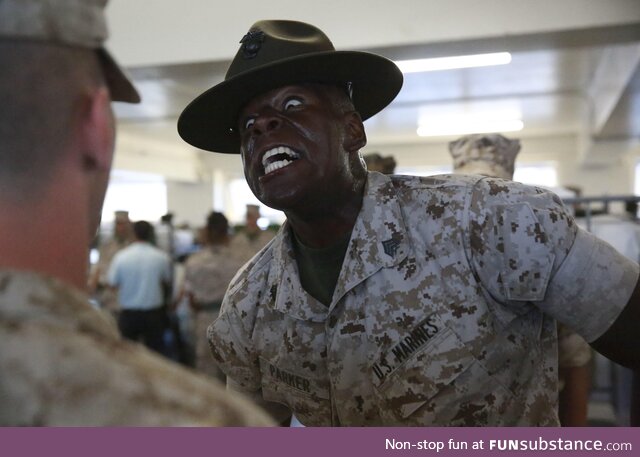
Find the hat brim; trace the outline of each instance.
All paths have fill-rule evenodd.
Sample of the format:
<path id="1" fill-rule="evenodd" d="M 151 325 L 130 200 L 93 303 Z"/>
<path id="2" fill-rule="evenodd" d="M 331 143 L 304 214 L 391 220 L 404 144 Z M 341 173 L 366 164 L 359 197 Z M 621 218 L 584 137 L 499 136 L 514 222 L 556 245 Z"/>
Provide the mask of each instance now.
<path id="1" fill-rule="evenodd" d="M 356 51 L 328 51 L 326 52 L 307 54 L 265 65 L 235 76 L 207 90 L 191 102 L 184 110 L 178 120 L 178 133 L 188 143 L 198 148 L 214 152 L 237 154 L 240 152 L 240 139 L 237 130 L 237 118 L 241 109 L 254 97 L 270 90 L 288 85 L 307 83 L 344 84 L 351 81 L 353 90 L 353 103 L 363 120 L 370 118 L 389 104 L 402 88 L 403 76 L 397 66 L 391 61 L 381 56 L 369 53 Z"/>
<path id="2" fill-rule="evenodd" d="M 103 70 L 106 82 L 109 88 L 112 100 L 133 103 L 139 103 L 141 99 L 139 94 L 132 83 L 129 78 L 112 57 L 104 48 L 99 48 L 97 51 Z"/>

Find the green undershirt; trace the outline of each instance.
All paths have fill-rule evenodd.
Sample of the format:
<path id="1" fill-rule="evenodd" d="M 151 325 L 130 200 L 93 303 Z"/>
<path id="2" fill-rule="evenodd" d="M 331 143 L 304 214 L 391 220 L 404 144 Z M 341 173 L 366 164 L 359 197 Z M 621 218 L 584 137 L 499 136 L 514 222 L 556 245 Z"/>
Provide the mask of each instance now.
<path id="1" fill-rule="evenodd" d="M 330 246 L 325 248 L 311 248 L 306 246 L 296 237 L 294 232 L 293 241 L 301 284 L 305 291 L 315 298 L 327 307 L 330 305 L 333 294 L 350 239 L 351 233 L 349 233 L 337 242 Z"/>

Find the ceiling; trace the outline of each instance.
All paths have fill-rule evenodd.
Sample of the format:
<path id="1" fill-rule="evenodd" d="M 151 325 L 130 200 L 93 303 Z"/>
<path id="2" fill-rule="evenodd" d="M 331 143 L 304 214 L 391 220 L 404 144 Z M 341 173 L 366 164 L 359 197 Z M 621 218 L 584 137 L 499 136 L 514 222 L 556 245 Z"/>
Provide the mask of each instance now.
<path id="1" fill-rule="evenodd" d="M 407 74 L 401 92 L 388 108 L 366 122 L 369 145 L 408 144 L 424 142 L 443 142 L 461 135 L 456 133 L 446 137 L 419 137 L 415 132 L 420 123 L 432 124 L 448 117 L 461 119 L 469 115 L 484 117 L 506 114 L 519 117 L 525 126 L 516 135 L 521 138 L 561 135 L 586 135 L 595 142 L 612 140 L 636 142 L 640 140 L 640 23 L 610 24 L 575 29 L 546 31 L 433 42 L 364 46 L 358 49 L 379 53 L 394 60 L 507 51 L 513 55 L 509 65 Z M 122 135 L 163 144 L 167 149 L 184 150 L 185 145 L 176 133 L 175 123 L 182 109 L 201 92 L 223 80 L 229 59 L 189 63 L 161 64 L 130 66 L 129 70 L 143 98 L 141 105 L 115 104 Z"/>

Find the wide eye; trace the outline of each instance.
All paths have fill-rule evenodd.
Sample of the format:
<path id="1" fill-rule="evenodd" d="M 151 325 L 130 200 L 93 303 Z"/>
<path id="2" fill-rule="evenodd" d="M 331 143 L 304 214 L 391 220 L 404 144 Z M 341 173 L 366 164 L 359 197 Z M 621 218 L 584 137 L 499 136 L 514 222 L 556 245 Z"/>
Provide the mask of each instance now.
<path id="1" fill-rule="evenodd" d="M 302 104 L 302 101 L 298 98 L 290 98 L 285 101 L 284 106 L 284 110 L 287 110 L 298 106 Z"/>
<path id="2" fill-rule="evenodd" d="M 251 117 L 249 118 L 247 118 L 244 123 L 244 129 L 246 130 L 250 128 L 254 125 L 255 121 L 255 118 Z"/>

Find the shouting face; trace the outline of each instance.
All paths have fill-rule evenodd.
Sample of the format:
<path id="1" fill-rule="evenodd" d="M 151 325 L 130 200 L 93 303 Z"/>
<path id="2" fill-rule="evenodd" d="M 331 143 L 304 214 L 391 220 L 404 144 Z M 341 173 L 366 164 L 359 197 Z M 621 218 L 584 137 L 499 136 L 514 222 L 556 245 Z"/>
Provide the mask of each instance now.
<path id="1" fill-rule="evenodd" d="M 346 109 L 341 101 L 343 96 L 337 87 L 314 84 L 281 87 L 256 97 L 249 102 L 240 113 L 238 126 L 241 137 L 241 151 L 246 179 L 255 196 L 268 206 L 285 211 L 314 201 L 324 195 L 330 195 L 333 190 L 348 186 L 351 178 L 349 170 L 349 155 L 364 145 L 363 141 L 353 141 L 353 128 L 348 128 L 355 118 L 361 127 L 359 116 L 352 110 Z"/>

